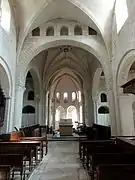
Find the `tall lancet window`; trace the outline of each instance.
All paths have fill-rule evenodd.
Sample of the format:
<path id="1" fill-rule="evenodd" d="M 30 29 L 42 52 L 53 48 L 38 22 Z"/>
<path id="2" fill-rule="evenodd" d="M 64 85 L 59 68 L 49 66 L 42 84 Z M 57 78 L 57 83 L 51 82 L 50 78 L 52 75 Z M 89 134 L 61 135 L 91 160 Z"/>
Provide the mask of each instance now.
<path id="1" fill-rule="evenodd" d="M 72 92 L 72 101 L 73 103 L 76 99 L 76 93 L 74 92 Z"/>
<path id="2" fill-rule="evenodd" d="M 67 103 L 68 101 L 68 93 L 66 91 L 63 95 L 64 103 Z"/>
<path id="3" fill-rule="evenodd" d="M 59 103 L 60 103 L 60 93 L 58 91 L 56 94 L 56 102 Z"/>

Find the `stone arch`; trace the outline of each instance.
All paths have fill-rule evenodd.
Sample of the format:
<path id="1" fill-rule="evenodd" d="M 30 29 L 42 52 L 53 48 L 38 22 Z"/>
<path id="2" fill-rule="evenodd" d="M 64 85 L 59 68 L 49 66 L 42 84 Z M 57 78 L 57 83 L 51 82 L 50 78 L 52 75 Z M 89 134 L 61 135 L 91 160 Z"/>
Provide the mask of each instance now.
<path id="1" fill-rule="evenodd" d="M 4 118 L 1 127 L 2 125 L 2 130 L 0 130 L 0 131 L 4 133 L 9 130 L 10 125 L 11 127 L 12 121 L 12 117 L 10 115 L 11 108 L 11 104 L 10 97 L 11 97 L 13 92 L 12 91 L 12 79 L 11 72 L 8 66 L 5 61 L 1 58 L 0 59 L 0 86 L 4 97 L 4 101 L 5 101 L 3 108 L 4 106 L 3 113 L 4 111 L 3 118 Z M 1 109 L 2 111 L 2 106 Z"/>
<path id="2" fill-rule="evenodd" d="M 35 42 L 30 44 L 29 49 L 26 43 L 26 46 L 24 46 L 24 50 L 22 50 L 22 53 L 20 57 L 20 61 L 18 63 L 18 67 L 17 72 L 18 80 L 23 82 L 24 80 L 24 76 L 23 74 L 27 66 L 34 57 L 41 52 L 47 49 L 54 47 L 65 45 L 73 46 L 81 48 L 91 53 L 98 59 L 102 66 L 106 77 L 110 77 L 110 72 L 108 67 L 110 67 L 110 65 L 108 59 L 108 55 L 106 50 L 105 47 L 100 44 L 100 42 L 97 46 L 98 41 L 97 43 L 95 36 L 89 39 L 84 37 L 83 39 L 78 38 L 73 36 L 73 37 L 64 38 L 64 36 L 59 36 L 61 37 L 56 37 L 54 41 L 54 39 L 48 39 L 48 41 L 45 41 L 44 38 L 36 43 Z M 100 52 L 98 51 L 100 48 Z M 29 51 L 29 53 L 26 52 Z M 98 50 L 97 48 L 98 45 Z"/>
<path id="3" fill-rule="evenodd" d="M 35 112 L 35 107 L 34 107 L 30 105 L 26 105 L 28 106 L 24 106 L 22 112 L 22 113 L 27 114 L 34 114 Z"/>
<path id="4" fill-rule="evenodd" d="M 23 107 L 22 112 L 22 128 L 24 126 L 28 126 L 36 124 L 35 123 L 35 116 L 36 110 L 34 106 L 30 105 L 27 105 Z"/>
<path id="5" fill-rule="evenodd" d="M 77 108 L 76 107 L 71 105 L 71 107 L 70 105 L 67 109 L 67 117 L 68 119 L 72 119 L 72 123 L 74 128 L 76 128 L 77 124 L 76 125 L 77 119 Z"/>
<path id="6" fill-rule="evenodd" d="M 102 125 L 109 126 L 110 126 L 110 120 L 109 111 L 109 107 L 107 106 L 100 106 L 98 109 L 98 114 L 97 123 Z"/>
<path id="7" fill-rule="evenodd" d="M 29 66 L 25 72 L 25 80 L 28 72 L 29 70 L 32 76 L 35 90 L 35 97 L 39 98 L 40 97 L 41 89 L 41 84 L 39 75 L 37 71 L 36 70 L 36 69 L 30 67 Z"/>
<path id="8" fill-rule="evenodd" d="M 69 77 L 70 79 L 74 85 L 77 91 L 78 90 L 80 89 L 80 85 L 77 80 L 73 75 L 67 74 L 58 75 L 60 74 L 56 75 L 58 76 L 53 83 L 54 85 L 53 92 L 54 90 L 54 97 L 57 89 L 57 87 L 59 83 L 62 79 L 64 75 L 70 76 Z"/>
<path id="9" fill-rule="evenodd" d="M 60 106 L 59 106 L 55 109 L 59 111 L 60 111 L 60 118 L 64 118 L 63 119 L 66 117 L 66 113 L 64 107 Z"/>
<path id="10" fill-rule="evenodd" d="M 101 114 L 109 114 L 109 108 L 106 106 L 101 106 L 100 108 L 99 106 L 98 113 Z"/>
<path id="11" fill-rule="evenodd" d="M 48 0 L 33 16 L 33 17 L 24 31 L 24 34 L 22 34 L 22 39 L 20 41 L 20 48 L 18 52 L 18 57 L 20 56 L 21 50 L 22 47 L 24 42 L 25 38 L 29 32 L 32 28 L 32 26 L 33 24 L 36 19 L 36 17 L 38 17 L 42 11 L 44 11 L 52 1 L 53 0 Z M 90 21 L 91 19 L 93 23 L 96 24 L 97 29 L 101 32 L 101 34 L 102 36 L 103 32 L 102 28 L 101 28 L 93 15 L 83 4 L 76 0 L 76 1 L 73 0 L 69 0 L 67 1 L 74 5 L 79 9 L 88 17 L 89 17 Z M 107 47 L 107 44 L 106 45 Z"/>
<path id="12" fill-rule="evenodd" d="M 121 59 L 120 63 L 119 63 L 117 72 L 116 76 L 116 80 L 118 87 L 119 88 L 121 88 L 119 87 L 127 82 L 127 80 L 129 71 L 131 66 L 135 60 L 135 49 L 130 49 L 132 50 L 127 51 Z"/>
<path id="13" fill-rule="evenodd" d="M 8 66 L 4 60 L 0 57 L 0 82 L 5 96 L 10 97 L 12 94 L 12 79 L 11 72 Z"/>

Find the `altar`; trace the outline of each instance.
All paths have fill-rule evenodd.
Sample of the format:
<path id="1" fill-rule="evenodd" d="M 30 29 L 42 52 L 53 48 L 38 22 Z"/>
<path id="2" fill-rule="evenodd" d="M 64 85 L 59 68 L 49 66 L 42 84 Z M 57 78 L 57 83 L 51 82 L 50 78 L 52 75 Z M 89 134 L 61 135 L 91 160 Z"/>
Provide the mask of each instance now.
<path id="1" fill-rule="evenodd" d="M 59 127 L 60 135 L 63 136 L 72 136 L 73 131 L 72 128 L 73 127 L 72 123 L 72 119 L 60 119 Z"/>

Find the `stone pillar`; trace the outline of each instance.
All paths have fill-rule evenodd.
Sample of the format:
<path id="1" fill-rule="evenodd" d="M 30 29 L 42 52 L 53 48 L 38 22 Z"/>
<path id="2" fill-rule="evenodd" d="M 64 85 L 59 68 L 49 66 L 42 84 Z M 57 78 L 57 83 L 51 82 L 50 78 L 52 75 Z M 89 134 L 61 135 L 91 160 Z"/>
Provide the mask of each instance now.
<path id="1" fill-rule="evenodd" d="M 49 125 L 50 117 L 50 93 L 48 93 L 48 110 L 47 108 L 48 113 L 46 114 L 48 114 L 47 123 L 48 127 L 50 124 Z"/>
<path id="2" fill-rule="evenodd" d="M 112 136 L 116 136 L 117 134 L 117 129 L 116 114 L 115 109 L 114 105 L 115 107 L 114 99 L 114 95 L 112 90 L 110 90 L 112 89 L 108 90 L 108 94 L 109 108 L 110 121 L 111 127 L 111 134 Z"/>
<path id="3" fill-rule="evenodd" d="M 56 113 L 55 105 L 56 99 L 54 98 L 51 100 L 53 101 L 52 108 L 52 119 L 53 125 L 53 129 L 55 129 L 55 111 Z"/>
<path id="4" fill-rule="evenodd" d="M 97 113 L 97 99 L 93 99 L 94 111 L 94 123 L 98 123 L 98 119 L 96 118 L 98 118 Z"/>
<path id="5" fill-rule="evenodd" d="M 80 106 L 78 102 L 77 105 L 77 120 L 80 124 Z"/>
<path id="6" fill-rule="evenodd" d="M 20 85 L 16 85 L 15 94 L 15 105 L 14 114 L 14 118 L 13 127 L 17 127 L 19 129 L 21 127 L 22 119 L 22 115 L 23 101 L 23 95 L 26 88 L 24 86 Z"/>
<path id="7" fill-rule="evenodd" d="M 120 110 L 116 109 L 117 108 L 118 108 L 116 100 L 116 93 L 115 82 L 112 76 L 108 76 L 107 83 L 107 91 L 108 95 L 109 109 L 110 120 L 111 128 L 111 135 L 117 136 L 121 135 L 121 128 L 120 119 L 117 118 L 117 116 L 116 112 Z"/>
<path id="8" fill-rule="evenodd" d="M 82 108 L 82 120 L 84 124 L 86 123 L 85 120 L 85 96 L 83 92 L 81 94 Z"/>
<path id="9" fill-rule="evenodd" d="M 36 114 L 35 113 L 36 122 L 34 123 L 39 124 L 40 124 L 39 113 L 39 104 L 40 100 L 39 95 L 36 95 L 35 100 Z"/>
<path id="10" fill-rule="evenodd" d="M 4 124 L 2 128 L 2 133 L 5 133 L 9 131 L 9 127 L 10 123 L 9 120 L 10 122 L 9 116 L 10 108 L 10 104 L 11 98 L 9 97 L 5 97 L 6 99 L 5 113 L 4 118 Z"/>
<path id="11" fill-rule="evenodd" d="M 121 129 L 121 135 L 130 136 L 134 136 L 135 134 L 135 129 L 134 114 L 134 109 L 133 111 L 134 107 L 133 106 L 135 102 L 135 96 L 131 94 L 120 94 L 119 97 L 119 101 L 120 113 Z"/>

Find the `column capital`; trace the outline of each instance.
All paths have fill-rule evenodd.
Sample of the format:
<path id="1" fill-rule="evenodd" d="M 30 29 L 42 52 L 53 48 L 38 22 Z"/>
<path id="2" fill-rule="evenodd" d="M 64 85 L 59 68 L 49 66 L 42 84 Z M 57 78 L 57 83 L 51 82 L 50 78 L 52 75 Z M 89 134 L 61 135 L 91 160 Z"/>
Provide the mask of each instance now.
<path id="1" fill-rule="evenodd" d="M 24 92 L 26 89 L 26 87 L 21 84 L 16 84 L 16 88 L 15 86 L 16 92 L 18 90 L 22 90 Z"/>
<path id="2" fill-rule="evenodd" d="M 10 100 L 12 98 L 9 96 L 5 96 L 6 100 Z"/>

